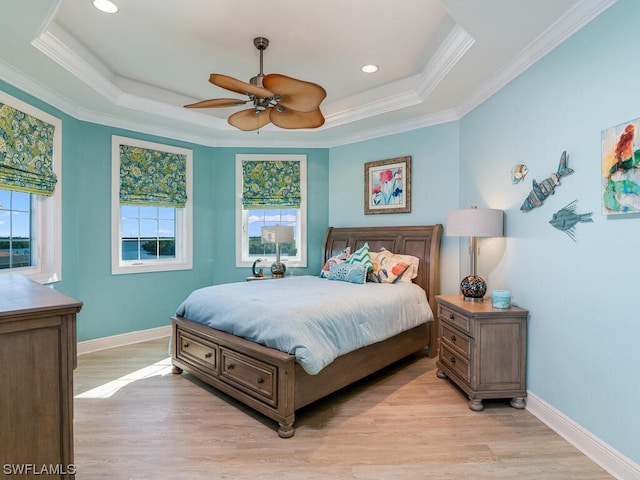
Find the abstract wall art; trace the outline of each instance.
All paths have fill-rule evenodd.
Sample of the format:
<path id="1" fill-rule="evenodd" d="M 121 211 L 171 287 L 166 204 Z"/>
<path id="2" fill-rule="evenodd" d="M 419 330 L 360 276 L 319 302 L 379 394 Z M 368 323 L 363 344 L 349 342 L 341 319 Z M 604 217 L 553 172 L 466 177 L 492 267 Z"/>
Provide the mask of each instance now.
<path id="1" fill-rule="evenodd" d="M 640 213 L 640 150 L 635 147 L 635 136 L 640 126 L 640 119 L 636 119 L 607 129 L 602 132 L 602 214 L 607 215 L 613 215 L 635 213 Z"/>

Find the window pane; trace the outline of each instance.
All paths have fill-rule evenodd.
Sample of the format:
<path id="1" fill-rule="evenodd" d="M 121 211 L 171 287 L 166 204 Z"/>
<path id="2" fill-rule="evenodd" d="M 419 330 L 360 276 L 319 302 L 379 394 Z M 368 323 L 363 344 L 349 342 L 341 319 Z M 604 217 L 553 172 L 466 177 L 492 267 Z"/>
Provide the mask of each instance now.
<path id="1" fill-rule="evenodd" d="M 263 244 L 261 241 L 261 230 L 263 226 L 285 225 L 294 227 L 294 242 L 287 244 L 281 244 L 281 256 L 295 256 L 297 253 L 295 231 L 297 216 L 297 210 L 293 209 L 279 210 L 273 209 L 271 210 L 249 210 L 247 216 L 249 249 L 249 255 L 257 257 L 268 256 L 275 256 L 276 252 L 275 244 Z"/>
<path id="2" fill-rule="evenodd" d="M 18 211 L 12 211 L 12 235 L 15 237 L 24 237 L 29 238 L 31 235 L 31 219 L 30 212 Z"/>
<path id="3" fill-rule="evenodd" d="M 26 212 L 30 212 L 31 194 L 23 192 L 16 192 L 14 191 L 12 195 L 12 210 Z"/>
<path id="4" fill-rule="evenodd" d="M 140 222 L 140 237 L 147 237 L 156 238 L 158 235 L 158 227 L 157 220 L 153 219 L 152 220 L 141 217 Z"/>
<path id="5" fill-rule="evenodd" d="M 139 235 L 139 226 L 137 218 L 122 218 L 121 234 L 122 238 L 137 238 Z"/>
<path id="6" fill-rule="evenodd" d="M 31 224 L 31 194 L 6 190 L 0 193 L 0 269 L 7 269 L 27 267 L 32 266 L 31 255 L 33 242 Z"/>
<path id="7" fill-rule="evenodd" d="M 133 218 L 137 218 L 139 214 L 138 213 L 138 208 L 140 207 L 134 206 L 124 205 L 126 206 L 121 206 L 121 215 L 122 217 Z"/>
<path id="8" fill-rule="evenodd" d="M 166 258 L 175 258 L 175 218 L 176 212 L 175 208 L 165 207 L 121 206 L 121 225 L 122 260 L 142 260 Z"/>
<path id="9" fill-rule="evenodd" d="M 158 220 L 158 236 L 161 238 L 175 238 L 175 222 L 171 220 Z"/>
<path id="10" fill-rule="evenodd" d="M 159 207 L 158 210 L 158 218 L 161 219 L 166 219 L 175 220 L 175 208 L 169 207 Z"/>
<path id="11" fill-rule="evenodd" d="M 154 219 L 158 217 L 158 207 L 140 206 L 139 208 L 140 214 L 140 218 Z"/>
<path id="12" fill-rule="evenodd" d="M 10 208 L 10 199 L 11 191 L 2 189 L 0 189 L 0 209 L 6 209 Z"/>

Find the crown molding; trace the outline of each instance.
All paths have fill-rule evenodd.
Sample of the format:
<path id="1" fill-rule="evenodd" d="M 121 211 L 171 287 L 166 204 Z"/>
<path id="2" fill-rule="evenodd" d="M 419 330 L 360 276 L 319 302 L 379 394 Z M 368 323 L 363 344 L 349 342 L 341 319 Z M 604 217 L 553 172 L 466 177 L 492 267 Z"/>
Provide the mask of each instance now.
<path id="1" fill-rule="evenodd" d="M 457 109 L 459 116 L 462 117 L 477 107 L 525 71 L 543 57 L 615 3 L 618 0 L 582 0 L 541 34 L 517 55 L 511 63 L 490 78 L 461 103 Z"/>
<path id="2" fill-rule="evenodd" d="M 185 127 L 166 127 L 87 109 L 62 96 L 38 81 L 0 60 L 0 78 L 57 109 L 80 120 L 207 146 L 288 147 L 327 148 L 417 129 L 458 120 L 485 101 L 553 49 L 616 2 L 618 0 L 582 0 L 515 57 L 514 61 L 461 101 L 456 108 L 351 134 L 324 135 L 321 140 L 309 139 L 309 135 L 298 135 L 290 131 L 286 140 L 263 136 L 240 136 L 223 120 L 213 116 L 191 111 L 125 92 L 116 86 L 117 78 L 109 74 L 94 58 L 89 58 L 93 64 L 80 56 L 64 42 L 70 42 L 52 21 L 58 6 L 52 8 L 48 19 L 43 22 L 41 32 L 32 43 L 37 48 L 116 105 L 184 123 Z M 455 26 L 422 73 L 409 79 L 409 85 L 415 84 L 415 89 L 409 88 L 398 94 L 385 96 L 376 101 L 329 115 L 325 124 L 320 131 L 421 103 L 475 42 L 460 26 Z M 189 129 L 189 124 L 208 129 L 207 133 L 195 133 Z"/>
<path id="3" fill-rule="evenodd" d="M 421 78 L 416 90 L 416 93 L 420 101 L 425 101 L 433 90 L 471 47 L 475 43 L 475 39 L 468 34 L 465 30 L 458 25 L 455 25 L 448 35 L 443 44 L 436 52 L 423 71 Z"/>

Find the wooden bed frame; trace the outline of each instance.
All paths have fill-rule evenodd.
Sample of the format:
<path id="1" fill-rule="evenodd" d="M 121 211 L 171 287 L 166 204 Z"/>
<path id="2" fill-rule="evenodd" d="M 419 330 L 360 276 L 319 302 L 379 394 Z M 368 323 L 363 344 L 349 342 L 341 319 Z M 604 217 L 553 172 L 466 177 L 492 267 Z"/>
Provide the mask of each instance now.
<path id="1" fill-rule="evenodd" d="M 295 411 L 424 348 L 432 358 L 438 352 L 438 330 L 435 297 L 439 292 L 439 261 L 442 224 L 427 226 L 328 228 L 324 245 L 324 261 L 349 246 L 352 252 L 368 241 L 371 251 L 378 251 L 382 246 L 395 253 L 412 255 L 420 258 L 418 276 L 413 281 L 425 290 L 434 316 L 434 321 L 419 326 L 384 341 L 358 349 L 338 358 L 316 375 L 307 374 L 293 356 L 206 326 L 182 317 L 172 317 L 173 335 L 172 354 L 173 372 L 177 374 L 186 371 L 200 380 L 278 422 L 278 435 L 284 439 L 294 435 Z"/>

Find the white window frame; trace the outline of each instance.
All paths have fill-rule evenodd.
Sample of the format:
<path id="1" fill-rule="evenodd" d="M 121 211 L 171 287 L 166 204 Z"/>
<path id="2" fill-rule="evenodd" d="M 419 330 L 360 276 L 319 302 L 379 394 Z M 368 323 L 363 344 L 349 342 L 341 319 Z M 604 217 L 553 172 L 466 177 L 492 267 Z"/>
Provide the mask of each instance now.
<path id="1" fill-rule="evenodd" d="M 0 270 L 0 275 L 18 274 L 42 284 L 57 282 L 62 280 L 62 200 L 62 121 L 55 117 L 4 92 L 0 91 L 0 101 L 16 109 L 33 116 L 49 124 L 54 126 L 53 149 L 53 170 L 57 178 L 53 194 L 49 196 L 32 194 L 32 223 L 33 227 L 32 238 L 32 258 L 35 264 L 29 267 L 6 269 Z"/>
<path id="2" fill-rule="evenodd" d="M 192 227 L 193 212 L 192 193 L 192 150 L 168 145 L 113 135 L 112 140 L 112 193 L 111 197 L 112 203 L 111 213 L 112 221 L 111 227 L 112 233 L 112 275 L 183 270 L 191 270 L 193 262 L 193 250 Z M 119 148 L 120 144 L 171 153 L 186 155 L 186 179 L 187 201 L 184 208 L 176 208 L 175 225 L 175 258 L 161 259 L 122 260 L 120 185 L 120 155 Z"/>
<path id="3" fill-rule="evenodd" d="M 257 258 L 249 256 L 248 211 L 243 209 L 242 200 L 243 177 L 242 162 L 251 160 L 278 161 L 300 161 L 300 172 L 301 202 L 295 232 L 296 246 L 299 253 L 298 260 L 294 260 L 283 257 L 282 260 L 288 268 L 307 268 L 307 159 L 307 155 L 277 154 L 236 154 L 236 267 L 251 267 Z M 261 257 L 267 260 L 261 265 L 269 265 L 275 261 L 275 256 Z"/>

